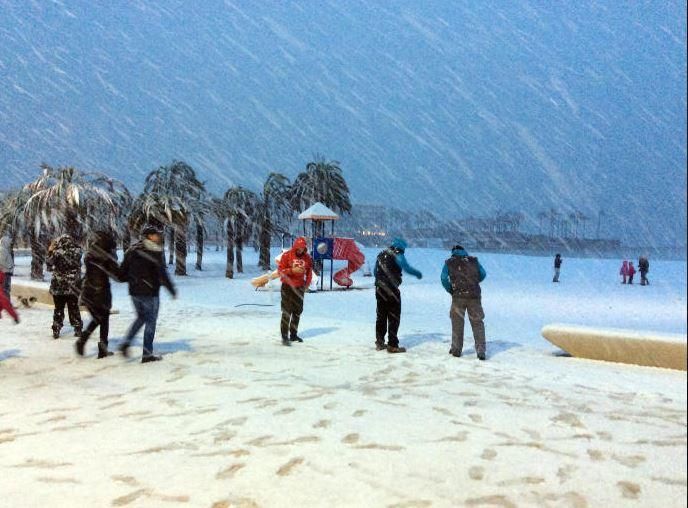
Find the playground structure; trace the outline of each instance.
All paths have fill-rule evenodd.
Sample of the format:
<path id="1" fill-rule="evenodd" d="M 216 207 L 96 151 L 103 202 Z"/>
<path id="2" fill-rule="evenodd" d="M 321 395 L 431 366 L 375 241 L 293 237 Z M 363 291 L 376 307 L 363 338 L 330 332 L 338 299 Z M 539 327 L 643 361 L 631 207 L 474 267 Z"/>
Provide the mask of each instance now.
<path id="1" fill-rule="evenodd" d="M 348 289 L 353 285 L 352 274 L 364 265 L 365 257 L 352 238 L 339 238 L 334 236 L 334 222 L 339 219 L 338 215 L 323 204 L 318 202 L 300 214 L 298 218 L 303 221 L 304 236 L 311 238 L 311 247 L 310 251 L 314 261 L 314 270 L 317 274 L 320 286 L 319 290 L 324 290 L 324 280 L 325 262 L 329 260 L 330 290 L 333 289 L 333 281 L 338 285 Z M 252 279 L 251 283 L 256 289 L 265 286 L 269 281 L 279 277 L 278 273 L 275 271 Z M 347 262 L 347 267 L 334 272 L 334 260 L 343 260 Z M 326 236 L 326 224 L 329 220 L 330 224 L 330 236 Z M 310 235 L 308 235 L 307 225 L 310 221 Z"/>

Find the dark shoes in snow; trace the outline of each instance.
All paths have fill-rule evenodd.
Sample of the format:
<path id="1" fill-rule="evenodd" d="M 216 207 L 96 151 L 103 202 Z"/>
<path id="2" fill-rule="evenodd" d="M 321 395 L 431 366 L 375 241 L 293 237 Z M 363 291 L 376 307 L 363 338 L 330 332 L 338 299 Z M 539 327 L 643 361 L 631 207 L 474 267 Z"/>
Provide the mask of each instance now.
<path id="1" fill-rule="evenodd" d="M 386 343 L 376 342 L 376 351 L 386 350 L 387 348 Z"/>
<path id="2" fill-rule="evenodd" d="M 82 337 L 75 341 L 75 347 L 76 353 L 80 356 L 84 356 L 84 350 L 86 342 L 86 340 Z"/>
<path id="3" fill-rule="evenodd" d="M 120 352 L 125 358 L 129 358 L 129 350 L 130 344 L 127 342 L 123 342 L 118 348 Z"/>
<path id="4" fill-rule="evenodd" d="M 389 346 L 388 344 L 387 348 L 387 352 L 390 353 L 404 353 L 406 352 L 406 348 L 398 346 Z"/>
<path id="5" fill-rule="evenodd" d="M 297 335 L 295 335 L 289 338 L 291 339 L 288 339 L 292 342 L 298 342 L 302 343 L 303 341 L 304 340 Z"/>
<path id="6" fill-rule="evenodd" d="M 111 356 L 115 353 L 108 351 L 108 348 L 107 343 L 99 342 L 98 345 L 98 354 L 97 358 L 100 359 L 105 358 L 109 356 Z"/>
<path id="7" fill-rule="evenodd" d="M 461 357 L 462 353 L 459 351 L 452 349 L 450 349 L 449 352 L 449 354 L 455 357 Z"/>
<path id="8" fill-rule="evenodd" d="M 154 362 L 162 360 L 162 356 L 152 355 L 146 355 L 142 357 L 141 363 L 145 363 Z"/>
<path id="9" fill-rule="evenodd" d="M 284 336 L 282 338 L 282 345 L 285 346 L 291 346 L 291 343 L 288 337 Z"/>
<path id="10" fill-rule="evenodd" d="M 477 356 L 478 359 L 482 361 L 486 360 L 486 354 L 484 353 L 478 353 Z"/>

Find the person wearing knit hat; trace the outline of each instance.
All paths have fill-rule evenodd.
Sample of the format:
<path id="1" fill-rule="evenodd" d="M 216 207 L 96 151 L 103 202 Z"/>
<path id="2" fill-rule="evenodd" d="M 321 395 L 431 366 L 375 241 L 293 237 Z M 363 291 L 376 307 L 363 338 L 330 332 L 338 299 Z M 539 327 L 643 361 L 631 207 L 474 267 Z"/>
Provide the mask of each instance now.
<path id="1" fill-rule="evenodd" d="M 391 243 L 390 247 L 380 252 L 377 258 L 374 270 L 376 293 L 376 347 L 378 351 L 386 349 L 388 353 L 402 353 L 407 351 L 404 347 L 400 347 L 397 334 L 400 323 L 401 305 L 401 294 L 399 288 L 402 282 L 402 271 L 421 279 L 422 273 L 409 265 L 405 257 L 405 251 L 408 243 L 402 238 L 395 238 Z M 387 344 L 385 344 L 385 335 L 387 335 Z"/>

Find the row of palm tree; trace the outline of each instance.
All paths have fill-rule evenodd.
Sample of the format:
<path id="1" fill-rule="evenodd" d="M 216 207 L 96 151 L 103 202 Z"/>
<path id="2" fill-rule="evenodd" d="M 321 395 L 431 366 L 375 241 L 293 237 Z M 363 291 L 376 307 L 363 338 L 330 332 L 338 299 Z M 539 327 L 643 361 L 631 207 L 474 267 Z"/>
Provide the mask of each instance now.
<path id="1" fill-rule="evenodd" d="M 40 177 L 19 190 L 0 196 L 0 233 L 7 229 L 15 239 L 30 245 L 32 255 L 31 278 L 43 279 L 43 268 L 49 240 L 66 232 L 83 244 L 89 231 L 109 228 L 125 249 L 131 244 L 132 231 L 138 231 L 146 224 L 152 224 L 164 230 L 170 264 L 175 264 L 175 275 L 187 275 L 186 262 L 189 235 L 195 233 L 196 253 L 196 269 L 201 271 L 204 241 L 211 223 L 223 230 L 227 244 L 227 278 L 233 278 L 235 271 L 243 273 L 243 248 L 249 243 L 259 250 L 259 267 L 270 270 L 270 243 L 275 236 L 287 234 L 295 213 L 319 201 L 336 211 L 346 213 L 351 211 L 349 190 L 338 162 L 317 156 L 291 184 L 287 177 L 279 173 L 270 173 L 258 193 L 239 185 L 229 188 L 221 198 L 213 197 L 191 166 L 180 160 L 151 171 L 145 179 L 143 191 L 136 199 L 123 184 L 102 174 L 83 172 L 71 167 L 53 167 L 42 164 Z"/>

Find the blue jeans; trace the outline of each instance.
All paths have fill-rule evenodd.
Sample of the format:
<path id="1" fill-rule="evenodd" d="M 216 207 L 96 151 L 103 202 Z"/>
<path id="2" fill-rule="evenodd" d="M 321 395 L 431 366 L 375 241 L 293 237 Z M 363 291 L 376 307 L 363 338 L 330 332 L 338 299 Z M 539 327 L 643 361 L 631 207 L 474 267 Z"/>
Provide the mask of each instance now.
<path id="1" fill-rule="evenodd" d="M 4 281 L 3 286 L 0 290 L 2 290 L 8 298 L 10 298 L 11 282 L 11 280 L 12 274 L 6 272 Z"/>
<path id="2" fill-rule="evenodd" d="M 153 355 L 153 345 L 159 308 L 159 297 L 143 296 L 131 296 L 137 315 L 136 319 L 125 336 L 125 343 L 130 343 L 139 330 L 145 325 L 143 341 L 143 356 Z"/>

